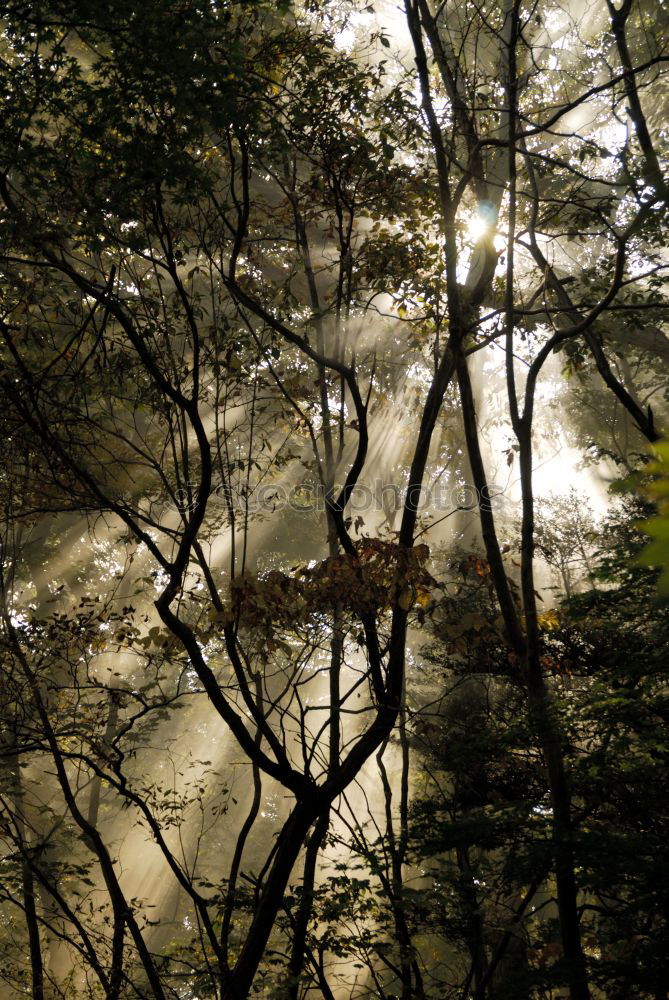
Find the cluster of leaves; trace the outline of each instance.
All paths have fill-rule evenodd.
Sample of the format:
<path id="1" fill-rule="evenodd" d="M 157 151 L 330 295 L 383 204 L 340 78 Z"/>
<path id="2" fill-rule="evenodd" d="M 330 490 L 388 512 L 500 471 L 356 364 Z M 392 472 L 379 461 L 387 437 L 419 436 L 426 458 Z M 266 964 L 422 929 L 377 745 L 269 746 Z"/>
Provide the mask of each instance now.
<path id="1" fill-rule="evenodd" d="M 669 607 L 657 596 L 658 572 L 638 565 L 646 541 L 639 525 L 648 515 L 648 504 L 630 496 L 623 497 L 604 524 L 595 579 L 598 586 L 573 596 L 563 610 L 563 627 L 550 638 L 558 645 L 560 657 L 568 657 L 577 678 L 567 710 L 573 744 L 574 786 L 582 819 L 579 825 L 578 848 L 590 898 L 585 909 L 592 927 L 595 976 L 608 995 L 619 999 L 628 995 L 655 996 L 666 990 L 669 972 L 665 958 L 669 939 L 666 856 L 662 846 L 669 817 L 666 806 L 669 783 L 669 700 L 666 681 L 666 660 L 669 647 Z"/>
<path id="2" fill-rule="evenodd" d="M 591 587 L 579 590 L 557 608 L 543 632 L 543 658 L 555 664 L 551 684 L 564 727 L 575 811 L 574 845 L 583 887 L 582 927 L 592 980 L 610 997 L 656 997 L 666 989 L 669 971 L 662 957 L 667 953 L 666 855 L 662 845 L 669 817 L 665 806 L 669 784 L 669 704 L 666 681 L 669 620 L 667 605 L 657 600 L 657 572 L 638 565 L 645 538 L 639 526 L 648 506 L 626 495 L 615 506 L 599 533 Z M 494 625 L 485 632 L 485 591 L 477 588 L 474 600 L 479 609 L 468 647 L 466 672 L 462 670 L 463 651 L 446 622 L 458 625 L 471 597 L 463 588 L 434 620 L 439 638 L 424 650 L 443 692 L 435 710 L 418 712 L 412 725 L 418 776 L 411 816 L 409 848 L 414 870 L 424 881 L 421 892 L 434 901 L 422 909 L 406 899 L 417 941 L 424 934 L 436 935 L 446 967 L 464 960 L 484 976 L 510 926 L 513 945 L 488 976 L 500 996 L 538 996 L 561 980 L 560 952 L 551 906 L 549 801 L 535 732 L 523 709 L 522 679 L 496 667 L 505 663 L 504 643 Z"/>
<path id="3" fill-rule="evenodd" d="M 647 467 L 647 472 L 653 477 L 647 488 L 648 494 L 656 503 L 657 509 L 653 516 L 645 519 L 643 524 L 644 532 L 653 539 L 639 556 L 645 566 L 655 566 L 661 569 L 658 585 L 659 591 L 665 595 L 669 595 L 669 442 L 663 441 L 654 445 L 655 459 Z"/>
<path id="4" fill-rule="evenodd" d="M 239 577 L 231 584 L 231 603 L 228 611 L 215 613 L 215 620 L 233 620 L 237 618 L 249 627 L 281 623 L 285 625 L 339 608 L 353 613 L 359 617 L 384 611 L 397 604 L 409 611 L 416 603 L 425 608 L 436 582 L 425 566 L 430 549 L 425 545 L 406 548 L 379 538 L 365 538 L 357 543 L 355 555 L 342 554 L 330 557 L 311 567 L 298 567 L 290 575 L 273 569 L 263 577 Z"/>

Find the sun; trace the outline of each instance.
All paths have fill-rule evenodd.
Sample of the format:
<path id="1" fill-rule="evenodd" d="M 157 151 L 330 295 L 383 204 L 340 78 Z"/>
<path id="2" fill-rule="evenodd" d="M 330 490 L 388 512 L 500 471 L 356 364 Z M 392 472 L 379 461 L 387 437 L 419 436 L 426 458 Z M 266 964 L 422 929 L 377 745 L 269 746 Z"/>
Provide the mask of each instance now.
<path id="1" fill-rule="evenodd" d="M 466 224 L 466 232 L 469 238 L 475 242 L 490 232 L 492 227 L 490 222 L 483 216 L 478 213 L 471 215 Z"/>

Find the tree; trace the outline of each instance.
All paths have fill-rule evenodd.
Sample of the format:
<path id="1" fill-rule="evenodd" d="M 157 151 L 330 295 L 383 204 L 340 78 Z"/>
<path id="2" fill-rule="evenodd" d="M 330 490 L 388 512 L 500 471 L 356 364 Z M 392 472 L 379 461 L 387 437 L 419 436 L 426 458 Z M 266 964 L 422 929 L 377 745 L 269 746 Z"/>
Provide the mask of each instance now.
<path id="1" fill-rule="evenodd" d="M 11 877 L 5 902 L 26 924 L 33 994 L 247 997 L 253 989 L 298 998 L 313 983 L 327 997 L 334 936 L 314 932 L 313 917 L 323 910 L 323 852 L 347 838 L 368 864 L 374 856 L 351 796 L 375 762 L 383 789 L 383 864 L 373 869 L 400 954 L 369 946 L 365 962 L 373 992 L 427 995 L 406 877 L 410 858 L 410 714 L 415 668 L 411 635 L 447 606 L 438 593 L 448 580 L 426 543 L 443 517 L 421 510 L 421 492 L 436 485 L 450 463 L 452 482 L 473 487 L 478 537 L 461 570 L 481 580 L 471 614 L 488 616 L 471 674 L 503 663 L 512 683 L 500 703 L 520 712 L 532 779 L 548 795 L 536 889 L 554 879 L 561 955 L 553 979 L 575 1000 L 593 995 L 580 916 L 589 875 L 579 885 L 571 744 L 534 581 L 542 529 L 535 516 L 533 453 L 546 364 L 556 353 L 584 379 L 600 378 L 606 414 L 622 407 L 632 440 L 659 438 L 667 378 L 647 374 L 665 351 L 663 135 L 644 92 L 664 85 L 663 37 L 643 31 L 650 12 L 630 0 L 578 22 L 557 4 L 443 7 L 407 0 L 405 34 L 392 39 L 381 21 L 357 41 L 373 11 L 340 4 L 189 3 L 101 4 L 50 0 L 35 7 L 10 2 L 4 21 L 2 73 L 11 104 L 2 130 L 3 272 L 3 655 L 7 690 L 20 692 L 21 711 L 2 706 L 9 789 L 2 829 Z M 479 371 L 499 352 L 510 463 L 518 457 L 521 495 L 519 579 L 501 533 L 480 419 Z M 499 958 L 485 967 L 467 842 L 457 852 L 463 920 L 448 942 L 468 947 L 472 974 L 458 987 L 484 998 L 518 980 L 521 959 L 501 964 L 511 925 L 499 925 Z M 124 878 L 120 834 L 141 825 L 170 894 L 161 899 Z M 492 732 L 480 755 L 480 783 L 506 759 L 505 723 L 479 706 L 476 683 L 464 710 Z M 45 570 L 45 553 L 84 533 L 91 533 L 81 566 Z M 361 506 L 375 496 L 377 470 L 397 487 L 383 533 Z M 469 822 L 457 770 L 444 807 Z M 402 406 L 412 413 L 404 438 L 390 449 L 388 429 Z M 395 795 L 386 764 L 398 734 L 401 788 Z M 355 897 L 362 922 L 373 917 L 346 875 L 342 907 Z M 440 756 L 455 737 L 444 729 L 427 752 Z M 605 137 L 611 121 L 625 117 L 626 138 Z M 501 900 L 521 891 L 515 874 L 500 887 Z M 32 784 L 36 768 L 51 775 L 42 796 Z M 591 81 L 592 59 L 602 59 L 602 79 Z M 520 920 L 531 895 L 513 903 Z M 633 363 L 617 355 L 629 339 Z"/>

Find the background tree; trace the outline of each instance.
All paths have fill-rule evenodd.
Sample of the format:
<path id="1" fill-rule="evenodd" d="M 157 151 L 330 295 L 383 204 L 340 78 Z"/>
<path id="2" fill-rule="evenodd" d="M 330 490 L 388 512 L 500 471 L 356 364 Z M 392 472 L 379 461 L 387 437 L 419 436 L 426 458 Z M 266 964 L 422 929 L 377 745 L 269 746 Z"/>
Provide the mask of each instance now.
<path id="1" fill-rule="evenodd" d="M 565 499 L 534 510 L 540 433 L 550 395 L 569 399 L 570 440 L 632 467 L 666 422 L 663 130 L 648 90 L 663 101 L 665 24 L 632 0 L 579 16 L 556 3 L 444 6 L 407 0 L 405 22 L 347 4 L 89 4 L 65 0 L 8 7 L 3 24 L 1 69 L 9 99 L 2 132 L 3 652 L 2 752 L 7 777 L 2 822 L 9 988 L 42 996 L 364 996 L 546 996 L 565 989 L 573 1000 L 632 988 L 647 996 L 666 994 L 663 976 L 643 977 L 639 965 L 663 940 L 654 868 L 642 873 L 645 944 L 630 965 L 618 957 L 638 930 L 622 887 L 611 905 L 598 849 L 611 824 L 631 822 L 622 798 L 609 813 L 582 779 L 590 766 L 606 781 L 620 774 L 619 698 L 602 706 L 598 681 L 585 662 L 601 601 L 615 627 L 619 576 L 594 589 L 568 565 L 570 537 L 589 576 L 595 563 L 588 519 Z M 640 749 L 633 798 L 662 775 L 645 761 L 661 724 L 661 681 L 652 680 L 622 730 Z M 566 595 L 585 617 L 541 605 L 536 580 L 557 553 Z M 498 467 L 516 476 L 518 509 L 494 510 Z M 420 495 L 445 484 L 470 491 L 446 512 Z M 631 612 L 644 643 L 653 591 L 648 584 Z M 619 880 L 635 841 L 631 830 L 610 871 Z M 557 353 L 571 379 L 564 390 L 551 364 Z"/>

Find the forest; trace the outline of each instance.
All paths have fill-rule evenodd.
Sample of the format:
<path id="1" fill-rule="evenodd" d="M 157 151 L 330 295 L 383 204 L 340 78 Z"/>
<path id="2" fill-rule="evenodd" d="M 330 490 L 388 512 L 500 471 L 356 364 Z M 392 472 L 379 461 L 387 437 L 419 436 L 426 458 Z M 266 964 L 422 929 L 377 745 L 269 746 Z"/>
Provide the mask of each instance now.
<path id="1" fill-rule="evenodd" d="M 669 2 L 654 0 L 4 0 L 0 17 L 0 999 L 61 1000 L 669 1000 Z"/>

